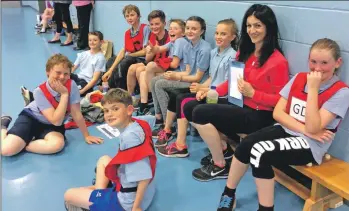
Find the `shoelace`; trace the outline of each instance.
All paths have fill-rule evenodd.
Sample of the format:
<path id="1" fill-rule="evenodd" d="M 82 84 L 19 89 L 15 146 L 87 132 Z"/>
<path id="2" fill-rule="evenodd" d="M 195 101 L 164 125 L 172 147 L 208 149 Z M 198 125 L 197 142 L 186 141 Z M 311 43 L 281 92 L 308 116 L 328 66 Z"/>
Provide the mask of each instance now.
<path id="1" fill-rule="evenodd" d="M 210 174 L 214 167 L 215 166 L 211 163 L 210 163 L 207 165 L 202 167 L 202 171 L 206 173 L 206 174 Z"/>
<path id="2" fill-rule="evenodd" d="M 231 206 L 231 204 L 233 200 L 233 198 L 226 195 L 225 195 L 223 196 L 222 197 L 222 198 L 220 202 L 219 208 L 230 208 Z"/>
<path id="3" fill-rule="evenodd" d="M 166 150 L 169 152 L 172 148 L 176 148 L 177 150 L 176 145 L 176 143 L 174 142 L 170 144 L 171 145 L 166 146 Z"/>
<path id="4" fill-rule="evenodd" d="M 159 137 L 158 140 L 164 141 L 163 140 L 167 141 L 167 137 L 166 132 L 167 131 L 163 130 L 159 132 L 158 137 Z"/>

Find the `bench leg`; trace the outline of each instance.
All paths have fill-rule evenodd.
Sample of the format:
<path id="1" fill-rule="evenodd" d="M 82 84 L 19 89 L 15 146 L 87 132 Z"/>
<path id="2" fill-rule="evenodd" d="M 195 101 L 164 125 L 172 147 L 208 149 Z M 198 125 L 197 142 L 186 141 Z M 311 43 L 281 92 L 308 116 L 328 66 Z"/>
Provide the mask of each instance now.
<path id="1" fill-rule="evenodd" d="M 303 211 L 327 211 L 329 207 L 330 208 L 336 208 L 342 205 L 343 203 L 343 198 L 324 187 L 320 184 L 316 182 L 312 181 L 312 185 L 310 198 L 307 199 L 303 208 Z"/>

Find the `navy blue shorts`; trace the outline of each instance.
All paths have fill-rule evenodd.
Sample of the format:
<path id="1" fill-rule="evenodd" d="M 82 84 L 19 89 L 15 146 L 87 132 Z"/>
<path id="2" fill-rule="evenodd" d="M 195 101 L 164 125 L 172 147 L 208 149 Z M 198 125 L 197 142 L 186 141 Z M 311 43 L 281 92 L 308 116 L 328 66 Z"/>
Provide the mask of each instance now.
<path id="1" fill-rule="evenodd" d="M 118 200 L 117 193 L 115 190 L 115 187 L 112 188 L 100 189 L 95 190 L 91 193 L 89 201 L 93 203 L 90 207 L 90 211 L 124 211 L 124 210 L 121 206 Z"/>
<path id="2" fill-rule="evenodd" d="M 56 132 L 61 133 L 64 137 L 65 131 L 64 125 L 58 126 L 57 126 L 50 124 L 45 124 L 39 121 L 23 110 L 19 115 L 15 122 L 13 126 L 8 132 L 8 134 L 12 134 L 17 136 L 23 139 L 26 143 L 27 144 L 33 140 L 40 139 L 44 139 L 44 138 L 48 133 L 52 132 Z"/>

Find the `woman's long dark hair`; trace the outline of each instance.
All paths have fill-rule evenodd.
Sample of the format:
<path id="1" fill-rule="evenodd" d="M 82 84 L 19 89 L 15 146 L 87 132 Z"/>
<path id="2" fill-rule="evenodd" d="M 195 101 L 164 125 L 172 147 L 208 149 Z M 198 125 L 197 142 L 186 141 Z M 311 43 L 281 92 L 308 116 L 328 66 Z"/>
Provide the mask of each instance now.
<path id="1" fill-rule="evenodd" d="M 278 40 L 279 36 L 278 26 L 275 14 L 274 13 L 271 8 L 265 5 L 258 4 L 254 4 L 247 10 L 244 16 L 241 29 L 241 35 L 239 47 L 239 52 L 240 50 L 238 61 L 246 62 L 247 60 L 255 50 L 255 44 L 251 40 L 247 32 L 247 18 L 253 15 L 263 23 L 266 27 L 266 35 L 263 42 L 258 60 L 259 67 L 263 66 L 275 49 L 279 50 L 283 54 Z"/>

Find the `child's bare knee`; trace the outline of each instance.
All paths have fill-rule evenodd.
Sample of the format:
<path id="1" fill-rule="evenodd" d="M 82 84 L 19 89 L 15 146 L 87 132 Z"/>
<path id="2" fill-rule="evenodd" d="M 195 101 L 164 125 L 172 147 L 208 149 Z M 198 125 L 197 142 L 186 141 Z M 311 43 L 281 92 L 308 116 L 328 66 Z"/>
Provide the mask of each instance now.
<path id="1" fill-rule="evenodd" d="M 103 155 L 105 156 L 100 157 L 97 163 L 97 167 L 100 166 L 104 166 L 108 165 L 109 161 L 110 163 L 111 157 L 107 155 Z"/>
<path id="2" fill-rule="evenodd" d="M 146 67 L 146 68 L 147 73 L 149 71 L 153 71 L 153 69 L 157 67 L 156 63 L 154 62 L 149 62 Z"/>
<path id="3" fill-rule="evenodd" d="M 139 66 L 141 67 L 137 67 L 136 71 L 139 75 L 139 73 L 144 71 L 145 69 L 145 67 L 143 66 Z"/>
<path id="4" fill-rule="evenodd" d="M 64 194 L 64 201 L 68 202 L 68 204 L 71 198 L 71 194 L 72 190 L 71 192 L 72 189 L 68 189 Z"/>
<path id="5" fill-rule="evenodd" d="M 64 148 L 65 144 L 64 139 L 62 138 L 52 138 L 47 141 L 51 142 L 52 149 L 52 153 L 56 153 L 61 151 Z"/>
<path id="6" fill-rule="evenodd" d="M 1 147 L 1 154 L 2 156 L 6 156 L 7 157 L 12 156 L 18 153 L 17 152 L 17 151 L 14 150 L 8 147 Z"/>
<path id="7" fill-rule="evenodd" d="M 132 72 L 135 71 L 135 70 L 137 66 L 134 64 L 133 64 L 129 66 L 128 72 Z"/>

